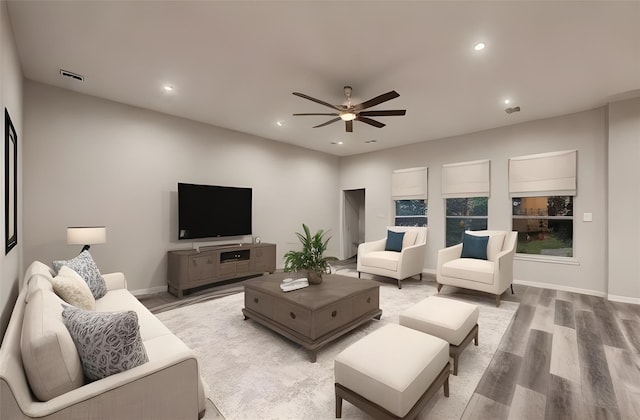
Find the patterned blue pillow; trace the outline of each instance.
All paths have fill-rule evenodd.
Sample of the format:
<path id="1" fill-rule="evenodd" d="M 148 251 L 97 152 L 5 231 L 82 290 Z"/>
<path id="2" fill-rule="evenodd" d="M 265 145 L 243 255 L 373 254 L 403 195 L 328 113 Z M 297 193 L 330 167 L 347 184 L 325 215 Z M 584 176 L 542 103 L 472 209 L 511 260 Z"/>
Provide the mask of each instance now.
<path id="1" fill-rule="evenodd" d="M 386 243 L 385 247 L 385 251 L 393 251 L 400 252 L 402 249 L 402 245 L 405 232 L 396 232 L 388 230 Z"/>
<path id="2" fill-rule="evenodd" d="M 106 284 L 101 274 L 90 253 L 85 250 L 73 259 L 66 261 L 53 261 L 54 269 L 58 272 L 63 265 L 70 268 L 79 274 L 87 283 L 95 299 L 99 299 L 105 295 L 107 291 Z"/>
<path id="3" fill-rule="evenodd" d="M 62 313 L 63 321 L 69 331 L 78 352 L 85 376 L 90 381 L 98 380 L 120 372 L 125 371 L 148 362 L 148 356 L 142 342 L 139 330 L 138 317 L 135 311 L 111 312 L 102 312 L 88 311 L 71 306 L 63 305 L 64 309 Z"/>
<path id="4" fill-rule="evenodd" d="M 465 232 L 463 239 L 463 250 L 462 248 L 461 258 L 471 258 L 487 260 L 487 245 L 489 240 L 489 236 L 478 236 L 467 234 Z"/>

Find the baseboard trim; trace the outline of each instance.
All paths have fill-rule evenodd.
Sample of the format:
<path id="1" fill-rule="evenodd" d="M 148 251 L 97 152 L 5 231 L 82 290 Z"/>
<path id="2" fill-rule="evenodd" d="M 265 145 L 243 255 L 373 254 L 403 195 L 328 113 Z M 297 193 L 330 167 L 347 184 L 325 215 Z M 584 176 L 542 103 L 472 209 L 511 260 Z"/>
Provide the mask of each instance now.
<path id="1" fill-rule="evenodd" d="M 516 284 L 529 286 L 550 289 L 570 292 L 588 295 L 605 298 L 607 298 L 607 293 L 586 289 L 577 288 L 554 284 L 537 282 L 526 281 L 520 280 L 514 280 L 513 283 Z"/>
<path id="2" fill-rule="evenodd" d="M 150 288 L 130 291 L 134 296 L 137 296 L 146 295 L 159 293 L 168 291 L 167 290 L 167 285 L 163 285 L 165 286 L 158 286 Z"/>
<path id="3" fill-rule="evenodd" d="M 629 297 L 623 296 L 607 294 L 607 299 L 610 301 L 640 305 L 640 298 Z"/>

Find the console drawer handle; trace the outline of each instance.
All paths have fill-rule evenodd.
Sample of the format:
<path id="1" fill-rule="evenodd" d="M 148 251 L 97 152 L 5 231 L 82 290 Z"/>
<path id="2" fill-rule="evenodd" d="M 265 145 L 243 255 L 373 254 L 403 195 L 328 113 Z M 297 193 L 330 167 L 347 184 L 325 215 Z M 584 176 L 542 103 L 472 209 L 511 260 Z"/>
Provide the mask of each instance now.
<path id="1" fill-rule="evenodd" d="M 337 311 L 335 310 L 331 312 L 331 317 L 334 318 L 337 316 Z"/>
<path id="2" fill-rule="evenodd" d="M 256 297 L 255 296 L 254 301 L 256 304 L 259 303 L 259 299 Z"/>
<path id="3" fill-rule="evenodd" d="M 371 297 L 368 297 L 366 301 L 367 303 L 371 303 Z"/>
<path id="4" fill-rule="evenodd" d="M 291 312 L 289 313 L 291 314 L 289 314 L 292 319 L 295 319 L 296 317 L 295 313 Z"/>

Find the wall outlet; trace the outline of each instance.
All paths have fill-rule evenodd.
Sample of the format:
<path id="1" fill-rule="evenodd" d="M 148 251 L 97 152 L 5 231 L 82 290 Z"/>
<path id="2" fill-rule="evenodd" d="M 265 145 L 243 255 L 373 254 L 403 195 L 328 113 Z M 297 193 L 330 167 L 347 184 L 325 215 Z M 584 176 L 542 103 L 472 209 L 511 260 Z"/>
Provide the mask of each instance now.
<path id="1" fill-rule="evenodd" d="M 586 222 L 591 222 L 593 221 L 593 217 L 592 213 L 584 213 L 583 216 L 583 221 Z"/>

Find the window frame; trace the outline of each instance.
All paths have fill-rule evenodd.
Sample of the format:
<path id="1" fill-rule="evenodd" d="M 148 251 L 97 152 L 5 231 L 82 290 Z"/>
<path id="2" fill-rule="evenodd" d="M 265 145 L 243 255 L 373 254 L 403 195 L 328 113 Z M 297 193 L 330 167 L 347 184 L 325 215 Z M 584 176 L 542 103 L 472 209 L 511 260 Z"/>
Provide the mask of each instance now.
<path id="1" fill-rule="evenodd" d="M 475 229 L 478 230 L 486 230 L 488 227 L 489 214 L 488 203 L 489 197 L 485 196 L 469 196 L 467 197 L 448 197 L 444 198 L 445 232 L 445 247 L 455 246 L 456 245 L 462 243 L 462 235 L 459 242 L 453 243 L 448 243 L 448 223 L 447 223 L 449 219 L 461 219 L 482 220 L 486 220 L 486 229 Z M 486 199 L 486 215 L 475 215 L 471 216 L 467 215 L 462 215 L 448 216 L 448 200 L 467 200 L 469 199 Z M 462 232 L 469 230 L 470 229 L 466 229 Z"/>
<path id="2" fill-rule="evenodd" d="M 394 226 L 411 226 L 428 227 L 428 201 L 427 197 L 411 197 L 413 198 L 405 197 L 397 197 L 393 199 L 393 220 Z M 423 201 L 424 203 L 425 212 L 424 215 L 420 214 L 406 215 L 398 216 L 397 211 L 398 201 Z M 424 225 L 410 225 L 398 224 L 398 219 L 420 218 L 424 217 L 425 222 Z"/>

